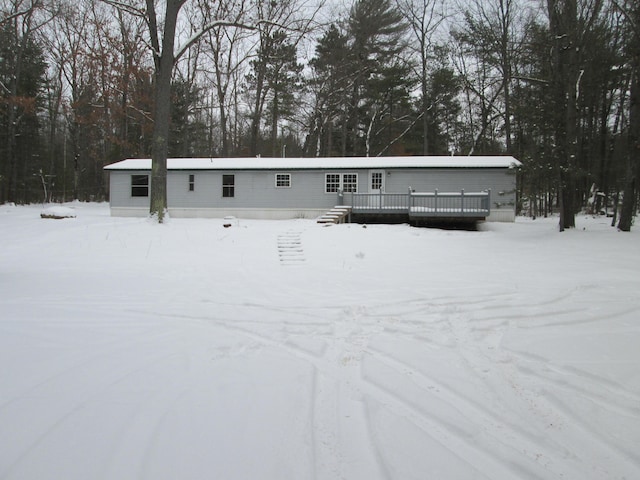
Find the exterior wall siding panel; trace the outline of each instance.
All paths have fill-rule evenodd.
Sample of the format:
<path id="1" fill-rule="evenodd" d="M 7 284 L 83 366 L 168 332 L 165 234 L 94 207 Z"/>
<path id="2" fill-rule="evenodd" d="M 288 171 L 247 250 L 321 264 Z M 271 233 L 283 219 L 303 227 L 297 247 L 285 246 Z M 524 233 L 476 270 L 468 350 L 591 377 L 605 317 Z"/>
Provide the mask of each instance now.
<path id="1" fill-rule="evenodd" d="M 476 192 L 491 189 L 491 215 L 488 220 L 511 221 L 515 218 L 516 190 L 515 170 L 506 164 L 501 167 L 495 166 L 484 168 L 461 167 L 455 168 L 386 167 L 358 168 L 267 168 L 268 163 L 278 159 L 260 159 L 259 167 L 234 170 L 228 166 L 224 168 L 215 168 L 215 161 L 228 159 L 188 159 L 196 168 L 190 169 L 169 169 L 167 179 L 167 189 L 169 213 L 175 216 L 202 217 L 222 217 L 228 215 L 250 218 L 293 218 L 297 217 L 314 218 L 341 202 L 337 193 L 325 193 L 326 174 L 357 174 L 357 193 L 369 193 L 370 171 L 382 172 L 385 193 L 406 193 L 410 187 L 417 192 L 458 192 L 463 189 L 467 192 Z M 151 174 L 149 170 L 134 168 L 118 169 L 116 164 L 106 168 L 110 171 L 110 199 L 112 215 L 145 215 L 148 211 L 150 198 L 131 196 L 131 175 Z M 234 175 L 234 197 L 223 196 L 223 175 Z M 290 180 L 290 186 L 276 187 L 276 174 L 286 174 Z M 391 166 L 395 159 L 389 156 L 388 162 Z M 352 159 L 344 159 L 346 164 L 354 163 Z M 310 159 L 302 159 L 298 165 L 302 165 Z M 339 159 L 330 159 L 332 164 L 337 164 Z M 135 159 L 136 165 L 141 165 L 141 161 Z M 190 179 L 194 181 L 190 191 Z M 363 163 L 370 161 L 363 158 Z"/>

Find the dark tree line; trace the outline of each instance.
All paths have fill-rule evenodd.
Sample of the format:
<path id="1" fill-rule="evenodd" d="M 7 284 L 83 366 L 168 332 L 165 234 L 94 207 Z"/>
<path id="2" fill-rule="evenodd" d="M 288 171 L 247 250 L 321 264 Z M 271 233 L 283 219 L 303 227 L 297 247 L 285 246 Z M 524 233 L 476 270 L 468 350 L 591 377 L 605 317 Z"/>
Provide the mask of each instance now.
<path id="1" fill-rule="evenodd" d="M 105 199 L 108 194 L 102 166 L 126 157 L 154 156 L 154 183 L 162 183 L 166 170 L 161 160 L 169 156 L 334 156 L 511 154 L 523 162 L 519 184 L 520 210 L 533 216 L 560 213 L 560 229 L 574 227 L 574 214 L 581 209 L 616 211 L 618 227 L 629 231 L 637 207 L 640 146 L 639 90 L 640 8 L 634 0 L 540 0 L 537 4 L 516 0 L 473 0 L 457 11 L 441 0 L 356 0 L 344 11 L 336 13 L 334 5 L 312 10 L 300 0 L 221 2 L 198 0 L 170 0 L 160 10 L 152 0 L 1 0 L 0 5 L 0 202 L 19 202 Z M 160 194 L 156 211 L 164 205 Z"/>

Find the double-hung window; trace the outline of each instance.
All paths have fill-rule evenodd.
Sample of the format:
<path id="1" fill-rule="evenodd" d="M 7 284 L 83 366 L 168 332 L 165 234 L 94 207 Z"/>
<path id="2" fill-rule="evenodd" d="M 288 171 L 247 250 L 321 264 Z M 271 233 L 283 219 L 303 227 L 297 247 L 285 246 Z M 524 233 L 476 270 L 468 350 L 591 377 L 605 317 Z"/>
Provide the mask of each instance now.
<path id="1" fill-rule="evenodd" d="M 356 193 L 358 184 L 358 173 L 346 173 L 342 174 L 338 173 L 327 173 L 325 176 L 325 193 L 336 193 L 340 191 L 352 193 Z"/>
<path id="2" fill-rule="evenodd" d="M 195 175 L 193 174 L 189 174 L 188 179 L 188 190 L 192 192 L 195 190 Z"/>
<path id="3" fill-rule="evenodd" d="M 222 176 L 222 196 L 230 198 L 235 196 L 235 175 L 226 174 Z"/>
<path id="4" fill-rule="evenodd" d="M 131 197 L 149 197 L 149 175 L 131 175 Z"/>

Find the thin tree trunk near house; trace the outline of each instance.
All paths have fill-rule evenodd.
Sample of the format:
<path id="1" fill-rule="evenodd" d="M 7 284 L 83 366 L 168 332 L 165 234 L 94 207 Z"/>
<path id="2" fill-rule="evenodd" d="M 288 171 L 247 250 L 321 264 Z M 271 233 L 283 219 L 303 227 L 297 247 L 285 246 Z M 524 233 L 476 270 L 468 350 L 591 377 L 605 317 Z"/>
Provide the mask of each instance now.
<path id="1" fill-rule="evenodd" d="M 263 101 L 265 85 L 265 81 L 264 68 L 267 68 L 261 64 L 257 70 L 256 81 L 256 87 L 254 110 L 251 115 L 250 136 L 250 156 L 257 156 L 258 154 L 260 130 L 260 126 L 264 101 Z"/>
<path id="2" fill-rule="evenodd" d="M 7 133 L 8 139 L 6 151 L 6 154 L 9 159 L 9 182 L 7 198 L 9 202 L 17 202 L 17 181 L 18 175 L 17 170 L 16 149 L 16 114 L 14 106 L 9 106 L 8 110 L 9 112 L 7 125 L 8 125 Z"/>
<path id="3" fill-rule="evenodd" d="M 619 191 L 616 191 L 614 195 L 613 206 L 613 214 L 612 218 L 611 227 L 615 227 L 618 218 L 619 200 Z"/>
<path id="4" fill-rule="evenodd" d="M 423 115 L 422 122 L 423 146 L 423 155 L 429 155 L 429 117 L 428 113 L 429 107 L 427 100 L 428 93 L 427 82 L 428 82 L 427 75 L 427 60 L 423 55 L 421 70 L 422 110 Z"/>
<path id="5" fill-rule="evenodd" d="M 504 102 L 504 126 L 506 146 L 507 153 L 512 154 L 511 102 L 510 91 L 512 73 L 511 69 L 510 41 L 509 34 L 511 30 L 512 8 L 512 2 L 509 0 L 500 0 L 501 45 L 501 49 L 502 79 Z"/>
<path id="6" fill-rule="evenodd" d="M 278 145 L 278 130 L 279 102 L 278 87 L 276 84 L 274 87 L 274 93 L 272 113 L 271 124 L 271 131 L 272 153 L 272 157 L 275 158 L 279 156 Z"/>
<path id="7" fill-rule="evenodd" d="M 215 51 L 215 65 L 216 85 L 219 113 L 219 117 L 222 145 L 221 156 L 226 157 L 230 156 L 228 125 L 226 107 L 226 90 L 223 86 L 223 81 L 221 69 L 219 65 L 219 52 Z"/>

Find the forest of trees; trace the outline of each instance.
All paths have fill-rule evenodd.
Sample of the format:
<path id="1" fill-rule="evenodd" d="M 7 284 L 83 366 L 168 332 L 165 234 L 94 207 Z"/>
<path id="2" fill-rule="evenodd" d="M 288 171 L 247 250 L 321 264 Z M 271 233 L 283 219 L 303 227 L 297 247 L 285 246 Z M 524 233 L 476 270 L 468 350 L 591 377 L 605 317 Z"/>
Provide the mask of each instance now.
<path id="1" fill-rule="evenodd" d="M 637 205 L 640 168 L 640 3 L 635 0 L 473 0 L 355 0 L 351 3 L 299 0 L 0 0 L 0 203 L 107 199 L 108 195 L 104 165 L 129 157 L 154 157 L 154 182 L 162 177 L 162 162 L 155 171 L 157 158 L 205 156 L 358 156 L 511 154 L 523 163 L 518 182 L 520 212 L 537 216 L 560 212 L 560 229 L 574 227 L 574 214 L 585 207 L 597 211 L 619 204 L 618 228 L 629 231 Z"/>

